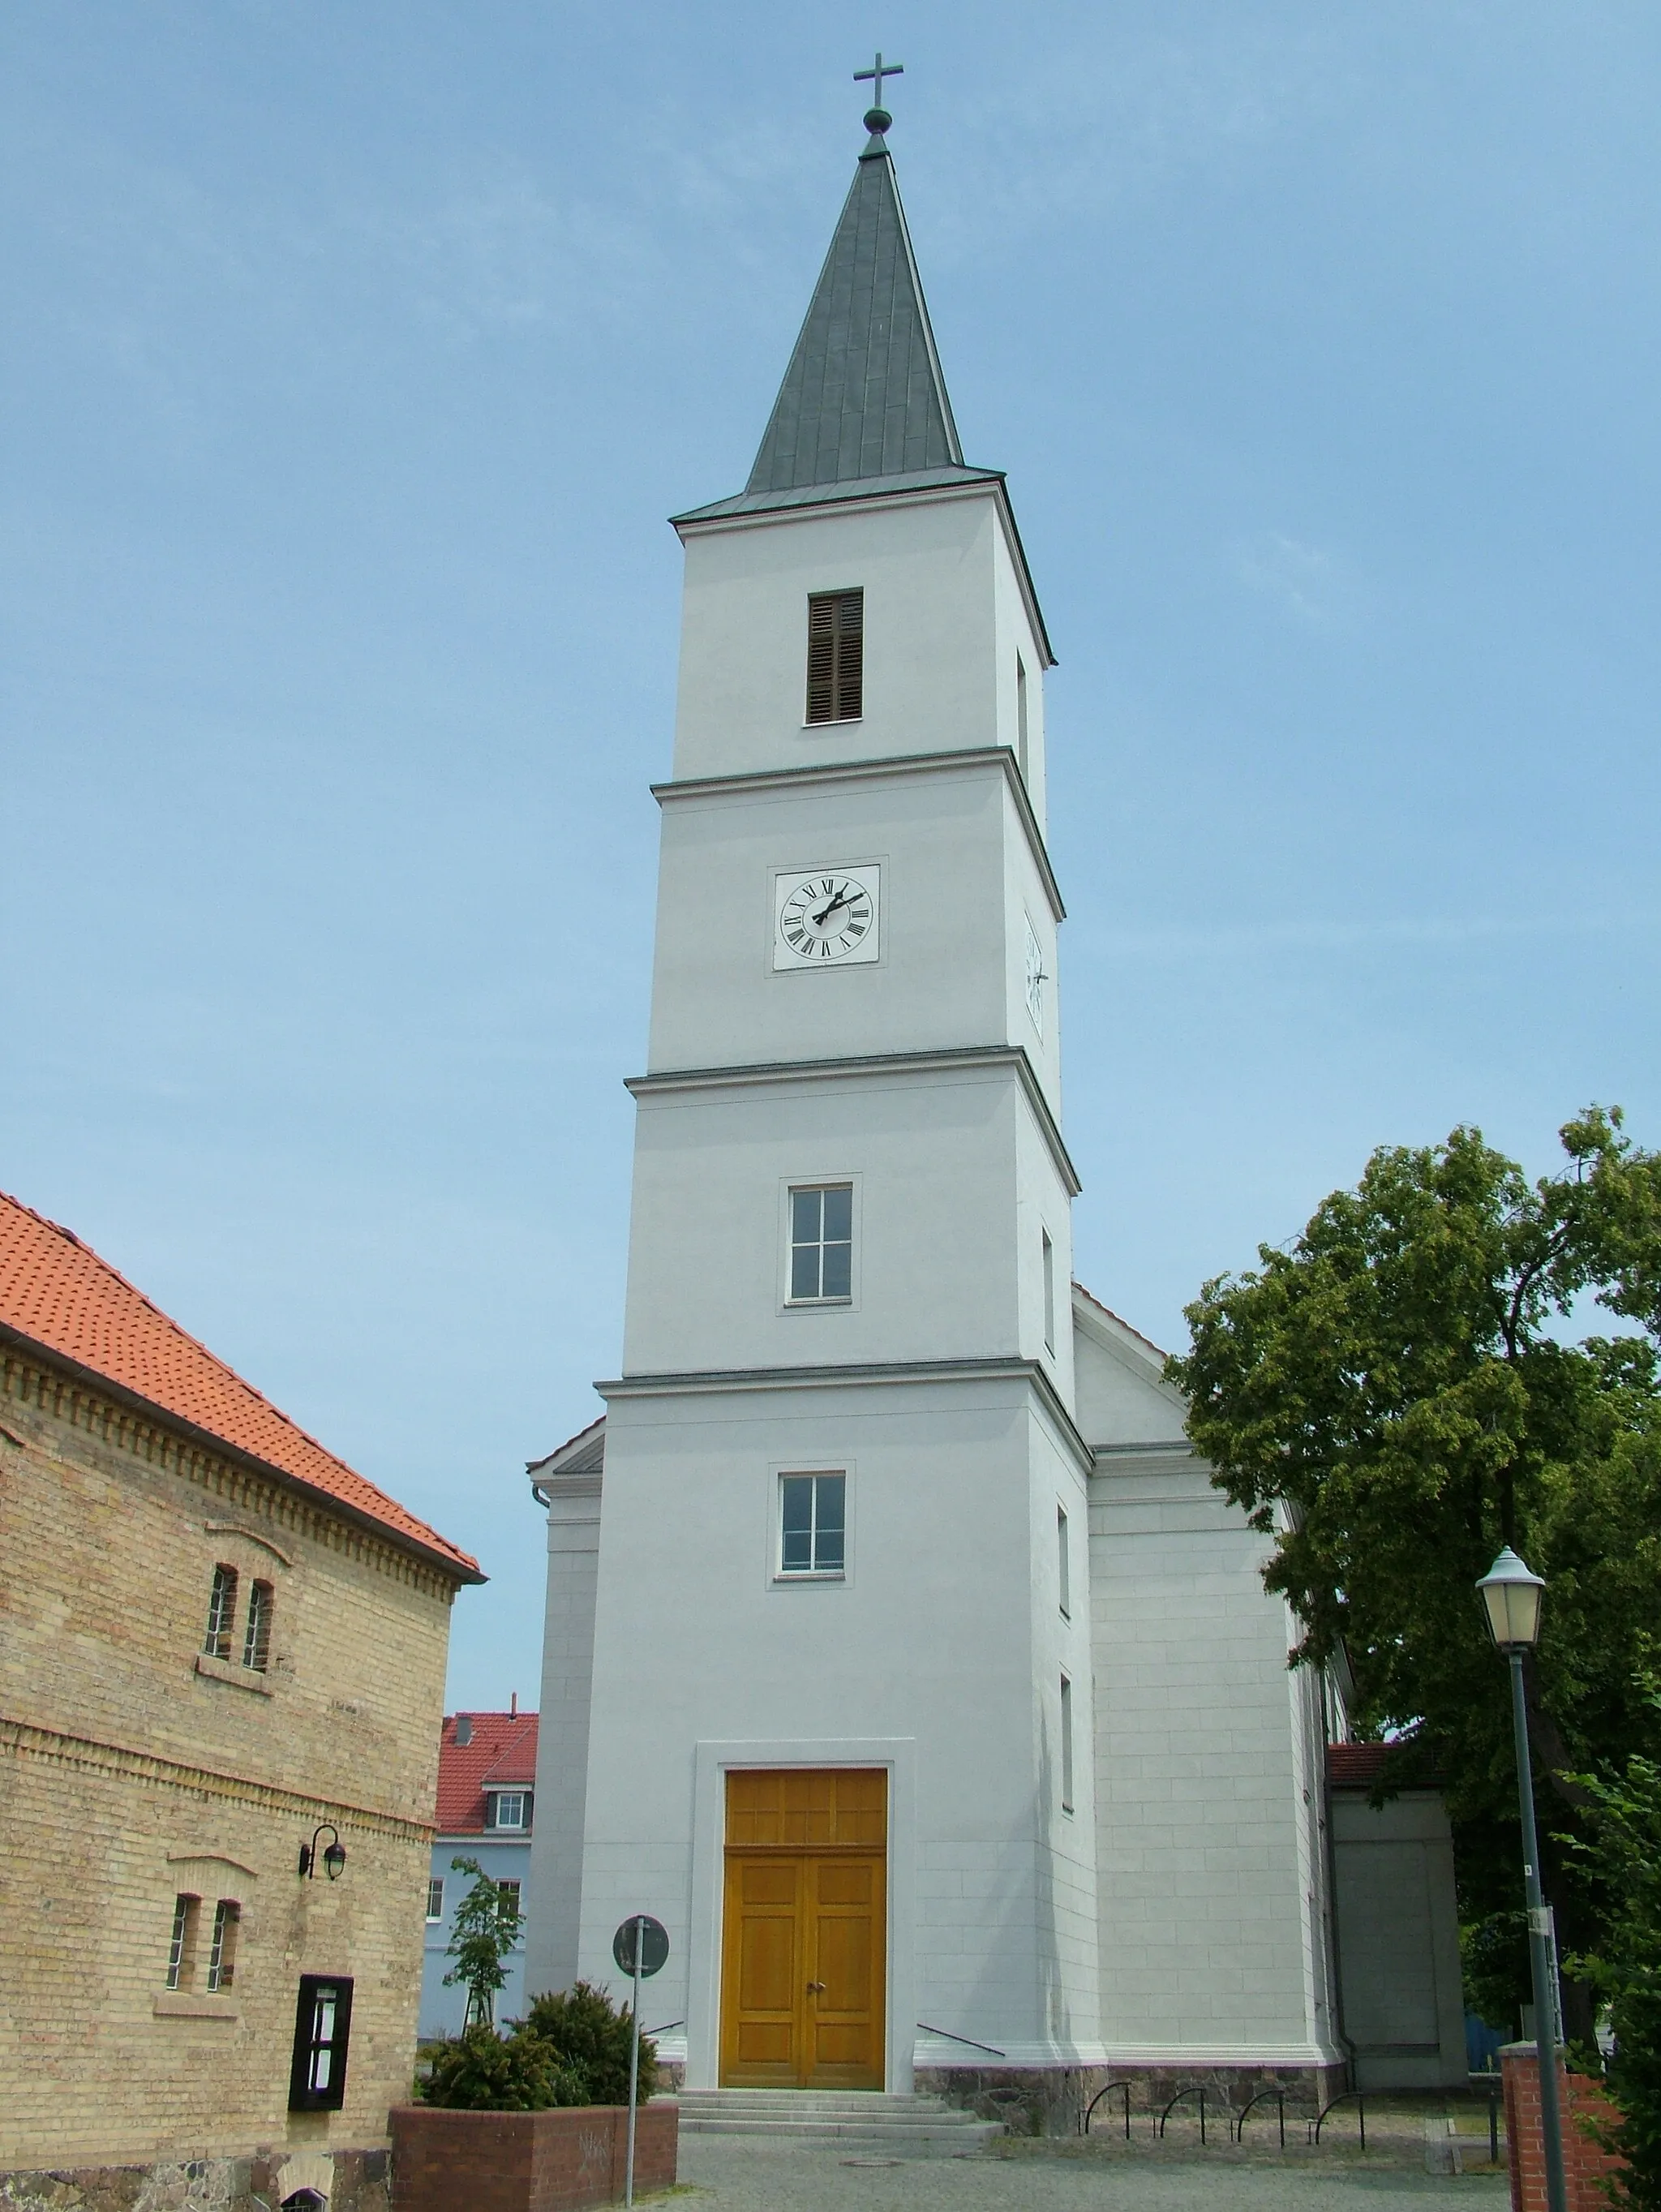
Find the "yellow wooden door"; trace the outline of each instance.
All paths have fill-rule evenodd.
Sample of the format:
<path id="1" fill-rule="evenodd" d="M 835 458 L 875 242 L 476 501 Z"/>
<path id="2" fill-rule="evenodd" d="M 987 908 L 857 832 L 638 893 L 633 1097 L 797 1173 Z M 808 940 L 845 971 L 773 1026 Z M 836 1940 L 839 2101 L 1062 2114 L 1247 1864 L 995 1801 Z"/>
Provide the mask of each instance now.
<path id="1" fill-rule="evenodd" d="M 886 1773 L 881 1770 L 735 1771 L 729 1775 L 722 1986 L 721 2080 L 730 2086 L 881 2088 L 884 2081 L 886 1949 Z"/>

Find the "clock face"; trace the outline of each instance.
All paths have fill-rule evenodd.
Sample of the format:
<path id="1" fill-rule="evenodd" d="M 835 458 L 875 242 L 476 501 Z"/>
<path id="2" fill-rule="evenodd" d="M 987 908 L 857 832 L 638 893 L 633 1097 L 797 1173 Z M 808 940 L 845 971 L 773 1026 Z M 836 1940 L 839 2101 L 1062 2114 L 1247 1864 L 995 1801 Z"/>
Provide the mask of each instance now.
<path id="1" fill-rule="evenodd" d="M 774 969 L 825 968 L 876 961 L 879 945 L 880 871 L 876 865 L 852 868 L 828 868 L 806 874 L 780 874 L 775 880 Z"/>
<path id="2" fill-rule="evenodd" d="M 1036 935 L 1028 921 L 1026 934 L 1025 989 L 1030 1016 L 1040 1036 L 1044 1034 L 1044 986 L 1047 979 L 1042 967 L 1042 951 Z"/>

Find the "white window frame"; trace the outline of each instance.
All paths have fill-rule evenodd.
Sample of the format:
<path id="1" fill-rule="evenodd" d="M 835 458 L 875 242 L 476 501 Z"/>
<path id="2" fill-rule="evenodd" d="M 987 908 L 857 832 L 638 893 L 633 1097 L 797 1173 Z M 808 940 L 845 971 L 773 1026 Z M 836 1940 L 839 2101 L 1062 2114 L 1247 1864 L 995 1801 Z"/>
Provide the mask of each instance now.
<path id="1" fill-rule="evenodd" d="M 769 1540 L 771 1579 L 777 1585 L 842 1584 L 849 1579 L 852 1551 L 853 1481 L 851 1466 L 832 1467 L 778 1466 L 772 1470 Z M 789 1481 L 807 1480 L 814 1482 L 815 1529 L 817 1522 L 818 1480 L 829 1477 L 839 1478 L 842 1484 L 842 1565 L 839 1567 L 787 1568 L 784 1560 L 785 1483 Z"/>
<path id="2" fill-rule="evenodd" d="M 529 1825 L 529 1792 L 524 1789 L 491 1790 L 488 1825 L 492 1832 L 518 1835 L 525 1832 Z M 515 1821 L 503 1821 L 500 1811 L 505 1800 L 516 1805 L 518 1817 Z"/>
<path id="3" fill-rule="evenodd" d="M 1060 1741 L 1061 1759 L 1060 1793 L 1062 1813 L 1070 1816 L 1075 1813 L 1075 1768 L 1073 1711 L 1073 1685 L 1070 1678 L 1064 1670 L 1060 1676 Z"/>
<path id="4" fill-rule="evenodd" d="M 788 1315 L 845 1313 L 858 1308 L 862 1237 L 862 1178 L 857 1172 L 803 1173 L 779 1179 L 779 1310 Z M 797 1297 L 792 1295 L 794 1200 L 797 1192 L 846 1188 L 850 1194 L 850 1288 L 847 1296 Z"/>
<path id="5" fill-rule="evenodd" d="M 443 1876 L 429 1876 L 427 1882 L 427 1898 L 426 1919 L 428 1925 L 440 1923 L 444 1918 L 445 1882 Z"/>

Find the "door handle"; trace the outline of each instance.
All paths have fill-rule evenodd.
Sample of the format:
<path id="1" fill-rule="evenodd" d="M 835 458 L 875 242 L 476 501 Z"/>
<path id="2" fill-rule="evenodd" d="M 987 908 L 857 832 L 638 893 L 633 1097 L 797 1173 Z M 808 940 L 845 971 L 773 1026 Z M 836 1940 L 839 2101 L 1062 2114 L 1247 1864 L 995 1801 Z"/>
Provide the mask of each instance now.
<path id="1" fill-rule="evenodd" d="M 815 1980 L 809 1980 L 806 1986 L 809 1993 L 820 1993 L 825 1990 L 827 1984 L 821 1981 Z"/>

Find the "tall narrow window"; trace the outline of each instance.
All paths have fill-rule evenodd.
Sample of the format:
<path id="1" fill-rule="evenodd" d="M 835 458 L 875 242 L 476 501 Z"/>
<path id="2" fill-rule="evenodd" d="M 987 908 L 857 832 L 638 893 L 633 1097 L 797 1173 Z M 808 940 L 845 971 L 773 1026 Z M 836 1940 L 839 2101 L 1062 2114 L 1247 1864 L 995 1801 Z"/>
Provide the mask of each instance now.
<path id="1" fill-rule="evenodd" d="M 194 1974 L 197 1929 L 201 1899 L 194 1894 L 182 1893 L 176 1897 L 166 1981 L 167 1990 L 188 1988 Z"/>
<path id="2" fill-rule="evenodd" d="M 228 1990 L 233 1984 L 237 1941 L 240 1913 L 239 1903 L 230 1899 L 221 1899 L 216 1904 L 205 1984 L 209 1991 Z"/>
<path id="3" fill-rule="evenodd" d="M 851 1296 L 852 1258 L 852 1184 L 793 1188 L 790 1193 L 790 1299 L 793 1302 L 847 1301 Z"/>
<path id="4" fill-rule="evenodd" d="M 1060 1679 L 1061 1746 L 1061 1800 L 1063 1812 L 1070 1813 L 1074 1810 L 1074 1765 L 1072 1684 L 1064 1674 Z"/>
<path id="5" fill-rule="evenodd" d="M 441 1877 L 431 1877 L 428 1881 L 426 1917 L 428 1922 L 442 1921 L 444 1909 L 445 1882 Z"/>
<path id="6" fill-rule="evenodd" d="M 806 721 L 810 724 L 860 718 L 862 712 L 863 679 L 863 590 L 809 596 Z"/>
<path id="7" fill-rule="evenodd" d="M 846 1571 L 846 1474 L 840 1472 L 783 1475 L 780 1480 L 780 1531 L 779 1572 L 781 1576 L 840 1575 Z"/>
<path id="8" fill-rule="evenodd" d="M 1056 1344 L 1054 1256 L 1052 1242 L 1046 1230 L 1042 1233 L 1042 1252 L 1044 1320 L 1044 1340 L 1047 1350 L 1053 1355 Z"/>
<path id="9" fill-rule="evenodd" d="M 521 1912 L 522 1882 L 516 1879 L 499 1880 L 496 1884 L 500 1910 L 504 1917 L 510 1912 L 517 1915 Z"/>
<path id="10" fill-rule="evenodd" d="M 288 2105 L 291 2111 L 339 2110 L 343 2103 L 354 1984 L 351 1978 L 303 1974 L 300 1979 Z"/>
<path id="11" fill-rule="evenodd" d="M 1017 761 L 1023 783 L 1028 781 L 1028 678 L 1023 659 L 1018 653 L 1016 659 L 1016 745 Z"/>
<path id="12" fill-rule="evenodd" d="M 1070 1571 L 1068 1516 L 1064 1509 L 1058 1505 L 1057 1528 L 1059 1610 L 1064 1618 L 1070 1619 Z"/>
<path id="13" fill-rule="evenodd" d="M 215 1567 L 203 1651 L 206 1655 L 227 1661 L 231 1658 L 238 1587 L 237 1570 L 221 1562 Z"/>
<path id="14" fill-rule="evenodd" d="M 258 1579 L 251 1584 L 242 1662 L 245 1668 L 264 1672 L 267 1670 L 274 1595 L 272 1584 Z"/>

